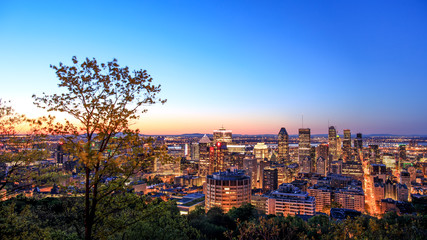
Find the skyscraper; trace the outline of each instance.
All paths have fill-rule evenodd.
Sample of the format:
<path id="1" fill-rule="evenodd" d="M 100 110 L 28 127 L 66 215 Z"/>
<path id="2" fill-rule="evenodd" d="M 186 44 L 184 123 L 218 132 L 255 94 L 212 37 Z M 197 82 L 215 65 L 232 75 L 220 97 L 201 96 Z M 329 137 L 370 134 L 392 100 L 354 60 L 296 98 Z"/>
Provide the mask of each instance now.
<path id="1" fill-rule="evenodd" d="M 399 153 L 398 160 L 398 165 L 397 169 L 400 169 L 401 168 L 401 164 L 405 161 L 406 161 L 407 156 L 406 151 L 406 145 L 402 144 L 400 144 L 398 149 Z"/>
<path id="2" fill-rule="evenodd" d="M 263 143 L 258 143 L 254 146 L 253 153 L 256 159 L 263 160 L 266 158 L 268 158 L 268 146 L 266 144 L 262 142 Z"/>
<path id="3" fill-rule="evenodd" d="M 324 144 L 319 144 L 316 149 L 317 153 L 316 154 L 317 157 L 321 157 L 320 156 L 324 158 L 324 159 L 328 159 L 329 148 L 328 145 L 323 143 Z"/>
<path id="4" fill-rule="evenodd" d="M 212 174 L 215 172 L 224 171 L 226 170 L 225 157 L 227 155 L 228 151 L 227 146 L 225 142 L 217 142 L 217 143 L 209 148 L 209 170 L 208 174 Z"/>
<path id="5" fill-rule="evenodd" d="M 310 133 L 310 129 L 308 128 L 300 128 L 299 131 L 299 135 L 298 154 L 299 152 L 298 156 L 300 167 L 306 157 L 310 158 L 311 142 Z"/>
<path id="6" fill-rule="evenodd" d="M 279 161 L 284 161 L 286 162 L 290 160 L 289 151 L 289 136 L 285 128 L 283 127 L 282 127 L 279 132 L 278 135 L 278 157 Z"/>
<path id="7" fill-rule="evenodd" d="M 190 150 L 191 160 L 199 160 L 200 158 L 200 156 L 199 143 L 195 142 L 194 141 L 191 145 L 191 146 Z"/>
<path id="8" fill-rule="evenodd" d="M 351 133 L 349 129 L 345 129 L 344 132 L 343 148 L 344 162 L 349 161 L 351 161 L 352 152 L 351 149 Z"/>
<path id="9" fill-rule="evenodd" d="M 333 156 L 332 157 L 332 160 L 336 160 L 338 159 L 337 150 L 337 132 L 334 126 L 330 126 L 329 129 L 328 137 L 329 143 L 329 155 Z"/>
<path id="10" fill-rule="evenodd" d="M 330 166 L 330 165 L 332 161 L 329 156 L 329 148 L 328 144 L 319 144 L 316 149 L 317 153 L 316 154 L 316 168 L 318 168 L 317 164 L 318 162 L 319 157 L 322 157 L 324 162 L 324 167 L 323 165 L 325 172 L 324 176 L 325 175 L 329 172 Z"/>
<path id="11" fill-rule="evenodd" d="M 355 161 L 361 162 L 363 158 L 363 144 L 362 133 L 358 133 L 357 132 L 356 137 L 354 140 L 354 147 Z"/>
<path id="12" fill-rule="evenodd" d="M 372 164 L 373 163 L 381 164 L 382 162 L 380 158 L 380 154 L 379 147 L 380 146 L 376 145 L 372 144 L 374 145 L 369 145 L 370 159 Z"/>
<path id="13" fill-rule="evenodd" d="M 199 176 L 206 177 L 209 171 L 209 159 L 210 155 L 209 150 L 210 152 L 210 147 L 211 141 L 207 135 L 205 135 L 200 139 L 199 144 Z"/>
<path id="14" fill-rule="evenodd" d="M 316 161 L 316 173 L 321 174 L 319 175 L 326 176 L 327 174 L 327 162 L 325 158 L 321 156 L 319 156 Z"/>
<path id="15" fill-rule="evenodd" d="M 221 142 L 230 143 L 232 142 L 232 132 L 231 130 L 227 130 L 223 127 L 218 130 L 214 130 L 213 133 L 213 143 L 216 144 L 217 142 Z"/>
<path id="16" fill-rule="evenodd" d="M 358 133 L 357 132 L 356 137 L 354 141 L 354 147 L 358 150 L 362 150 L 363 148 L 363 144 L 362 133 Z"/>

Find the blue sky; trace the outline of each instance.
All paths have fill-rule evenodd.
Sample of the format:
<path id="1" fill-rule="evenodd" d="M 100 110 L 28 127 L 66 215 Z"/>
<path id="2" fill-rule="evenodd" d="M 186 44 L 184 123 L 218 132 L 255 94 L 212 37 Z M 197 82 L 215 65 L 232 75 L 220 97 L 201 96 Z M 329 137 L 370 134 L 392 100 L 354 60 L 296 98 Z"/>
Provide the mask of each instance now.
<path id="1" fill-rule="evenodd" d="M 118 58 L 119 64 L 135 69 L 146 69 L 162 87 L 162 97 L 169 99 L 165 105 L 153 106 L 135 124 L 143 133 L 152 134 L 209 132 L 222 126 L 242 134 L 275 133 L 285 126 L 290 134 L 296 134 L 304 114 L 304 127 L 312 128 L 312 133 L 326 133 L 328 121 L 341 132 L 345 128 L 364 133 L 427 134 L 426 88 L 427 80 L 427 2 L 423 1 L 122 1 L 1 1 L 0 6 L 0 82 L 0 97 L 12 101 L 17 111 L 33 116 L 46 114 L 32 105 L 31 94 L 58 92 L 57 80 L 49 65 L 61 62 L 70 64 L 72 56 L 94 58 L 103 62 Z"/>

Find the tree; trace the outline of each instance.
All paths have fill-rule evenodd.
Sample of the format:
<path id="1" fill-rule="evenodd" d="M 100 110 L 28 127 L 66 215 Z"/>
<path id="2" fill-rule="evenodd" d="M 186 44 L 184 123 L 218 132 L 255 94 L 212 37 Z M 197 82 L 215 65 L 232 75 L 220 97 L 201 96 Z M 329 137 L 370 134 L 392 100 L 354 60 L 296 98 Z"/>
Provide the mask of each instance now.
<path id="1" fill-rule="evenodd" d="M 154 155 L 154 151 L 150 151 L 152 145 L 145 139 L 141 138 L 138 131 L 130 128 L 131 121 L 138 119 L 140 113 L 146 112 L 144 105 L 167 102 L 157 97 L 161 89 L 161 85 L 153 85 L 153 80 L 145 70 L 138 70 L 131 72 L 128 67 L 120 67 L 115 58 L 112 62 L 98 64 L 95 59 L 87 59 L 81 63 L 74 57 L 72 58 L 73 66 L 66 66 L 61 63 L 57 66 L 51 66 L 56 72 L 62 93 L 49 95 L 44 93 L 42 97 L 33 96 L 35 105 L 48 111 L 68 113 L 74 120 L 67 120 L 63 123 L 53 122 L 54 117 L 49 117 L 49 125 L 46 129 L 50 133 L 64 135 L 64 148 L 78 157 L 84 171 L 85 213 L 85 239 L 91 239 L 94 235 L 93 228 L 95 224 L 102 222 L 103 214 L 99 214 L 98 207 L 101 202 L 107 200 L 112 194 L 127 191 L 125 184 L 131 177 L 144 169 L 144 163 Z"/>
<path id="2" fill-rule="evenodd" d="M 44 168 L 36 162 L 43 159 L 47 156 L 47 152 L 44 148 L 45 135 L 39 133 L 40 122 L 37 120 L 32 120 L 27 118 L 23 115 L 16 113 L 9 103 L 0 99 L 0 200 L 11 195 L 15 195 L 27 189 L 31 189 L 32 185 L 42 179 L 43 172 L 48 172 L 49 168 Z M 24 125 L 26 125 L 26 133 L 22 132 Z"/>
<path id="3" fill-rule="evenodd" d="M 227 213 L 232 219 L 236 221 L 238 220 L 242 222 L 258 218 L 257 210 L 255 208 L 253 204 L 247 203 L 248 204 L 244 204 L 238 208 L 234 207 Z"/>

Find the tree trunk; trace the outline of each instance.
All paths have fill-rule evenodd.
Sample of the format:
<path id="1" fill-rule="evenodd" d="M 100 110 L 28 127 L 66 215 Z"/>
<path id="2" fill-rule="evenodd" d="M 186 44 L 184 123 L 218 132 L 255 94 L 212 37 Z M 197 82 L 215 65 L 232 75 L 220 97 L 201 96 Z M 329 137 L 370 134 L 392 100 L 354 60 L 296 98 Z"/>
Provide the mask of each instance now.
<path id="1" fill-rule="evenodd" d="M 88 167 L 85 167 L 86 174 L 85 185 L 85 240 L 89 240 L 91 239 L 92 229 L 93 222 L 90 215 L 90 171 Z"/>

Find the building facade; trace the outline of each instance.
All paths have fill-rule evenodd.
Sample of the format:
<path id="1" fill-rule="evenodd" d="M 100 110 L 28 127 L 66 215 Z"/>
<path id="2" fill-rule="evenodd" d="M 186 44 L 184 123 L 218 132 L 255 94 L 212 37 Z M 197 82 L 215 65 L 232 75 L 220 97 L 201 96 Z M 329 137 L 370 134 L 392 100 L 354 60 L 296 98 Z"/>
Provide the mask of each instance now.
<path id="1" fill-rule="evenodd" d="M 289 136 L 285 128 L 283 128 L 285 127 L 281 128 L 278 134 L 278 157 L 279 161 L 283 161 L 287 162 L 290 160 L 289 149 Z"/>
<path id="2" fill-rule="evenodd" d="M 284 215 L 282 216 L 295 215 L 314 215 L 316 210 L 315 203 L 315 197 L 309 196 L 307 192 L 303 192 L 298 188 L 291 184 L 283 184 L 279 186 L 279 189 L 274 191 L 269 194 L 267 202 L 267 214 Z"/>
<path id="3" fill-rule="evenodd" d="M 217 206 L 222 208 L 224 212 L 228 212 L 231 208 L 236 207 L 240 207 L 242 204 L 251 202 L 251 178 L 242 171 L 239 170 L 231 171 L 228 170 L 223 172 L 217 172 L 207 176 L 206 181 L 206 193 L 205 208 L 206 212 L 210 210 L 213 207 Z"/>
<path id="4" fill-rule="evenodd" d="M 299 163 L 301 166 L 303 161 L 306 157 L 310 157 L 311 145 L 311 140 L 310 129 L 308 128 L 303 128 L 299 129 L 299 136 L 298 151 L 298 155 Z"/>

